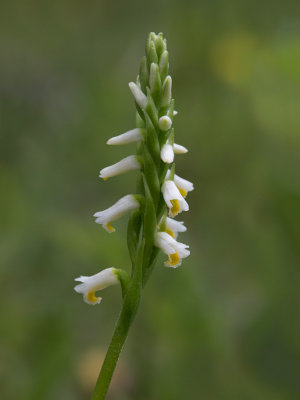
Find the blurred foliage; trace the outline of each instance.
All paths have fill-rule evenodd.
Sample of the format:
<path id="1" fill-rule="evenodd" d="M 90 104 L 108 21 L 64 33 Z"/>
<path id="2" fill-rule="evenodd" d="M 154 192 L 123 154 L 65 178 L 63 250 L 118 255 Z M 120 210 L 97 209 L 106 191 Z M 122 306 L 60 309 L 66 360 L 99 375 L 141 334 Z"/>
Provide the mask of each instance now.
<path id="1" fill-rule="evenodd" d="M 1 4 L 0 21 L 1 80 L 0 159 L 1 278 L 0 373 L 1 400 L 88 399 L 120 308 L 119 288 L 106 289 L 101 306 L 89 308 L 73 290 L 73 279 L 81 274 L 93 274 L 106 267 L 130 268 L 126 245 L 126 219 L 117 223 L 118 231 L 110 236 L 93 222 L 92 213 L 107 207 L 122 196 L 134 190 L 134 173 L 103 183 L 97 179 L 98 170 L 129 154 L 135 147 L 118 148 L 112 152 L 105 145 L 106 139 L 135 127 L 134 107 L 127 83 L 136 77 L 148 31 L 164 32 L 168 40 L 176 106 L 179 112 L 175 125 L 177 141 L 191 149 L 187 156 L 178 156 L 177 173 L 194 182 L 196 189 L 188 198 L 191 211 L 183 216 L 189 229 L 182 241 L 191 245 L 191 255 L 178 270 L 164 269 L 161 257 L 145 290 L 140 311 L 134 324 L 111 388 L 110 399 L 180 400 L 185 399 L 292 400 L 300 398 L 299 361 L 300 351 L 299 333 L 300 143 L 300 3 L 295 0 L 277 1 L 240 0 L 132 1 L 12 1 Z"/>

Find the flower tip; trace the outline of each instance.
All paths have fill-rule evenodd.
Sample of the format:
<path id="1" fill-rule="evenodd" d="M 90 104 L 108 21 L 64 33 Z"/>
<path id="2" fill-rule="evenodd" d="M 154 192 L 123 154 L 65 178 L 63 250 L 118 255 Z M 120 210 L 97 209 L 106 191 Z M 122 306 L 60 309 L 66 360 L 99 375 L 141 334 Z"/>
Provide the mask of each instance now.
<path id="1" fill-rule="evenodd" d="M 143 110 L 146 106 L 148 101 L 147 98 L 140 88 L 138 87 L 136 83 L 132 82 L 128 82 L 130 83 L 128 84 L 133 96 L 134 96 L 136 102 Z"/>
<path id="2" fill-rule="evenodd" d="M 171 145 L 167 143 L 166 144 L 162 146 L 161 153 L 161 157 L 162 161 L 169 164 L 173 162 L 174 158 L 174 154 L 172 145 Z"/>
<path id="3" fill-rule="evenodd" d="M 188 149 L 185 147 L 181 145 L 174 143 L 173 145 L 173 149 L 175 154 L 184 154 L 188 152 Z"/>
<path id="4" fill-rule="evenodd" d="M 172 124 L 172 120 L 167 116 L 162 116 L 159 120 L 159 128 L 163 131 L 167 131 L 171 128 Z"/>

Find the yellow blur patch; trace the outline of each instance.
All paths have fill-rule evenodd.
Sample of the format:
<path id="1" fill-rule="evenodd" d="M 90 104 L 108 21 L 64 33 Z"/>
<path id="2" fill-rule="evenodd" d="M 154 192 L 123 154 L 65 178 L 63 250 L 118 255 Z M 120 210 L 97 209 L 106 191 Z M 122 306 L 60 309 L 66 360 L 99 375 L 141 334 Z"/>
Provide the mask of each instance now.
<path id="1" fill-rule="evenodd" d="M 113 232 L 115 231 L 115 227 L 114 229 L 109 222 L 107 223 L 105 224 L 107 225 L 105 225 L 108 231 Z"/>
<path id="2" fill-rule="evenodd" d="M 169 254 L 168 259 L 165 263 L 165 265 L 173 267 L 179 264 L 180 260 L 180 258 L 177 252 L 173 254 Z"/>
<path id="3" fill-rule="evenodd" d="M 179 213 L 180 209 L 180 205 L 178 200 L 176 199 L 172 200 L 170 200 L 170 201 L 172 205 L 172 206 L 171 210 L 170 210 L 173 216 L 175 216 Z"/>
<path id="4" fill-rule="evenodd" d="M 170 229 L 165 229 L 165 232 L 169 234 L 171 237 L 175 238 L 175 236 L 174 232 Z"/>
<path id="5" fill-rule="evenodd" d="M 187 191 L 181 188 L 178 188 L 180 193 L 182 196 L 183 197 L 185 198 L 187 194 Z"/>
<path id="6" fill-rule="evenodd" d="M 106 177 L 102 179 L 105 181 L 109 179 L 109 178 L 110 177 Z"/>
<path id="7" fill-rule="evenodd" d="M 88 292 L 88 294 L 86 296 L 86 300 L 91 303 L 95 303 L 98 302 L 99 298 L 98 298 L 95 296 L 95 292 L 94 291 L 92 292 Z"/>

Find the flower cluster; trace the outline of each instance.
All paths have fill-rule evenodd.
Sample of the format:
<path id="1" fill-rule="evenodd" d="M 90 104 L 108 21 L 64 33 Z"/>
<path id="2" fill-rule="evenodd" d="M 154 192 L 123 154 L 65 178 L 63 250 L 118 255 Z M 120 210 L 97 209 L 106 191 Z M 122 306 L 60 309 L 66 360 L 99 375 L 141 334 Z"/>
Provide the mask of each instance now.
<path id="1" fill-rule="evenodd" d="M 96 223 L 101 224 L 106 231 L 110 233 L 115 231 L 111 223 L 120 217 L 130 212 L 132 216 L 128 231 L 128 238 L 130 254 L 134 265 L 139 241 L 144 239 L 146 244 L 143 260 L 143 270 L 146 276 L 154 263 L 158 248 L 168 256 L 165 266 L 176 267 L 181 265 L 182 259 L 187 257 L 190 253 L 187 245 L 177 241 L 178 234 L 187 230 L 183 222 L 173 219 L 183 211 L 188 211 L 189 207 L 185 198 L 189 192 L 193 190 L 193 184 L 175 174 L 174 156 L 178 154 L 183 154 L 188 151 L 185 147 L 174 142 L 173 118 L 178 113 L 174 109 L 174 101 L 172 97 L 172 79 L 168 72 L 169 67 L 167 45 L 163 35 L 151 33 L 146 45 L 146 55 L 142 60 L 137 82 L 130 82 L 129 87 L 134 98 L 137 111 L 137 127 L 122 134 L 111 138 L 107 141 L 107 145 L 125 145 L 129 143 L 137 143 L 137 153 L 129 156 L 114 164 L 103 168 L 100 172 L 100 178 L 106 179 L 134 170 L 139 171 L 139 191 L 135 194 L 127 194 L 110 207 L 104 210 L 95 213 Z M 84 283 L 75 287 L 75 290 L 84 294 L 85 301 L 95 305 L 100 300 L 95 297 L 94 291 L 118 282 L 114 269 L 110 268 L 88 278 L 82 277 L 77 279 Z M 94 279 L 95 285 L 90 284 Z"/>

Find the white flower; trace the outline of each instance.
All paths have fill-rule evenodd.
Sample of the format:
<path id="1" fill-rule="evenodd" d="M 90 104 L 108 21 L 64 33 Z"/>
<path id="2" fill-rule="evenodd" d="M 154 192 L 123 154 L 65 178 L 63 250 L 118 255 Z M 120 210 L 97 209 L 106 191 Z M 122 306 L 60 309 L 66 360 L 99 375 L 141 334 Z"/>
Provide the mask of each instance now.
<path id="1" fill-rule="evenodd" d="M 113 176 L 119 175 L 132 170 L 138 170 L 142 167 L 136 156 L 132 155 L 131 155 L 110 166 L 103 168 L 100 172 L 100 173 L 99 177 L 104 179 L 105 180 Z"/>
<path id="2" fill-rule="evenodd" d="M 139 128 L 135 128 L 135 129 L 130 130 L 120 135 L 110 138 L 107 142 L 108 145 L 120 145 L 141 141 L 143 138 L 143 130 Z"/>
<path id="3" fill-rule="evenodd" d="M 174 182 L 175 181 L 167 180 L 163 183 L 162 188 L 162 193 L 165 201 L 169 209 L 169 215 L 170 217 L 174 217 L 179 213 L 183 211 L 188 211 L 189 209 L 188 203 L 185 200 L 180 193 L 177 187 Z"/>
<path id="4" fill-rule="evenodd" d="M 166 266 L 177 267 L 181 265 L 182 259 L 190 255 L 190 251 L 186 249 L 190 246 L 178 242 L 171 236 L 165 232 L 157 232 L 155 235 L 155 246 L 159 247 L 164 253 L 168 255 L 168 259 L 165 263 Z"/>
<path id="5" fill-rule="evenodd" d="M 184 154 L 188 152 L 188 149 L 181 145 L 174 143 L 173 146 L 173 150 L 175 154 Z"/>
<path id="6" fill-rule="evenodd" d="M 94 296 L 96 291 L 103 289 L 109 286 L 114 285 L 119 283 L 119 277 L 117 269 L 113 268 L 107 268 L 96 274 L 91 276 L 82 276 L 74 280 L 82 283 L 74 287 L 74 290 L 78 293 L 82 293 L 85 302 L 91 305 L 99 304 L 103 298 Z"/>
<path id="7" fill-rule="evenodd" d="M 166 219 L 166 223 L 165 232 L 169 234 L 171 236 L 176 239 L 178 235 L 179 232 L 184 232 L 188 229 L 185 226 L 183 221 L 178 221 L 168 217 Z"/>
<path id="8" fill-rule="evenodd" d="M 116 230 L 111 226 L 111 222 L 119 218 L 128 212 L 136 209 L 140 207 L 139 203 L 134 195 L 126 195 L 116 202 L 114 205 L 103 211 L 98 212 L 93 215 L 96 217 L 96 223 L 101 224 L 106 231 L 110 233 Z"/>
<path id="9" fill-rule="evenodd" d="M 174 159 L 174 155 L 173 146 L 167 142 L 162 146 L 160 154 L 162 161 L 166 163 L 172 163 Z"/>
<path id="10" fill-rule="evenodd" d="M 168 131 L 171 128 L 172 124 L 172 120 L 167 116 L 161 116 L 158 123 L 160 130 L 164 131 Z"/>
<path id="11" fill-rule="evenodd" d="M 178 189 L 181 195 L 185 198 L 188 192 L 193 191 L 194 189 L 193 183 L 185 179 L 178 176 L 179 175 L 174 174 L 174 182 Z M 168 179 L 170 175 L 170 171 L 169 169 L 166 175 L 166 179 Z"/>
<path id="12" fill-rule="evenodd" d="M 129 87 L 134 97 L 136 102 L 142 110 L 143 109 L 147 106 L 148 101 L 146 96 L 142 91 L 134 82 L 130 82 L 129 85 Z"/>

